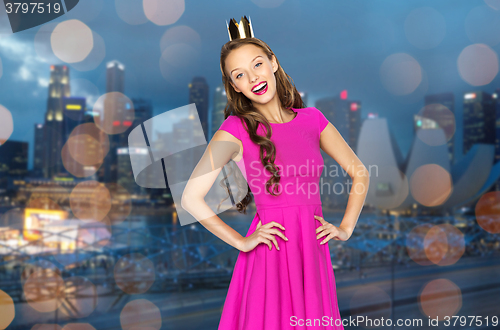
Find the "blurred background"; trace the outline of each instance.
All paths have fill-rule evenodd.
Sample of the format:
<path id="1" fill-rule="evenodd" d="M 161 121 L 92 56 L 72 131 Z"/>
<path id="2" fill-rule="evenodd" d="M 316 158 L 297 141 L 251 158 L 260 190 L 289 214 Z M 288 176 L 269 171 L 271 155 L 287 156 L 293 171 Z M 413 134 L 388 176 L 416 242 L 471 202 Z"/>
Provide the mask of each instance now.
<path id="1" fill-rule="evenodd" d="M 355 0 L 345 1 L 265 0 L 226 1 L 138 0 L 84 0 L 61 17 L 14 34 L 4 7 L 0 4 L 0 329 L 216 329 L 238 252 L 196 223 L 181 227 L 167 180 L 158 188 L 138 186 L 134 178 L 130 157 L 149 152 L 144 148 L 128 148 L 128 134 L 145 121 L 174 108 L 194 103 L 207 143 L 224 120 L 223 110 L 227 102 L 219 68 L 220 47 L 229 40 L 225 21 L 250 16 L 255 36 L 268 43 L 300 92 L 306 105 L 321 110 L 371 172 L 371 182 L 365 205 L 352 237 L 347 242 L 329 241 L 341 315 L 346 319 L 364 316 L 375 322 L 348 328 L 492 328 L 498 326 L 500 201 L 500 105 L 499 101 L 500 0 L 438 1 Z M 338 226 L 342 219 L 351 187 L 349 177 L 328 154 L 322 153 L 327 168 L 337 168 L 339 174 L 321 177 L 324 219 Z M 192 116 L 155 128 L 155 139 L 167 149 L 192 132 Z M 256 211 L 252 202 L 246 215 L 238 213 L 234 207 L 218 216 L 244 236 Z M 451 324 L 442 320 L 451 315 Z"/>

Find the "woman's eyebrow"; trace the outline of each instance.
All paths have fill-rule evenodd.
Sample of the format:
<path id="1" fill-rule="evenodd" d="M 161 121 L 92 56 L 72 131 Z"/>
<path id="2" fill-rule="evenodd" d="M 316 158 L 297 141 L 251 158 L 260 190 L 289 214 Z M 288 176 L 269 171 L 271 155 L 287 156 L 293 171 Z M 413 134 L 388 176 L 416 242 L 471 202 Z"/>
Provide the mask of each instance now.
<path id="1" fill-rule="evenodd" d="M 261 55 L 257 55 L 251 62 L 253 62 L 256 58 L 261 57 L 263 57 Z M 237 68 L 233 69 L 230 73 L 231 75 L 233 71 L 238 69 L 240 68 Z"/>

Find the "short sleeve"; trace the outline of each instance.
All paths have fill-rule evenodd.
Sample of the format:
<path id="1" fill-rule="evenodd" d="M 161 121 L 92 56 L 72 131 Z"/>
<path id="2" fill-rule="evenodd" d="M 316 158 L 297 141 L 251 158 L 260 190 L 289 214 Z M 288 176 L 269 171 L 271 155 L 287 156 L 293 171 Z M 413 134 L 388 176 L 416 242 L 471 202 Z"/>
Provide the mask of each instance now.
<path id="1" fill-rule="evenodd" d="M 229 115 L 221 125 L 219 129 L 219 130 L 223 130 L 229 133 L 238 139 L 241 140 L 239 127 L 240 121 L 241 120 L 237 117 L 232 115 Z"/>
<path id="2" fill-rule="evenodd" d="M 319 122 L 319 132 L 321 135 L 321 132 L 325 129 L 329 122 L 327 118 L 325 116 L 319 109 L 315 108 L 317 111 L 318 118 Z"/>

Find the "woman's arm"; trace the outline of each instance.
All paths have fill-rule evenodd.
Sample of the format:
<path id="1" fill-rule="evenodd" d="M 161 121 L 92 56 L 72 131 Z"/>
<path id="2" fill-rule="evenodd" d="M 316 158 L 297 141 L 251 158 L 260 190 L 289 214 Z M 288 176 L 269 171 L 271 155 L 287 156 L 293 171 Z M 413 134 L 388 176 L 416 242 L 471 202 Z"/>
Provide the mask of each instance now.
<path id="1" fill-rule="evenodd" d="M 330 123 L 321 131 L 320 140 L 320 148 L 324 151 L 336 161 L 349 175 L 353 181 L 345 213 L 339 228 L 346 230 L 350 237 L 355 227 L 365 201 L 369 186 L 369 172 L 335 127 Z"/>
<path id="2" fill-rule="evenodd" d="M 220 219 L 207 204 L 204 199 L 206 195 L 214 183 L 223 167 L 231 159 L 237 156 L 240 149 L 237 138 L 227 132 L 219 129 L 214 135 L 203 155 L 193 172 L 185 187 L 181 201 L 182 207 L 200 222 L 204 227 L 226 243 L 240 250 L 243 237 L 236 231 Z"/>

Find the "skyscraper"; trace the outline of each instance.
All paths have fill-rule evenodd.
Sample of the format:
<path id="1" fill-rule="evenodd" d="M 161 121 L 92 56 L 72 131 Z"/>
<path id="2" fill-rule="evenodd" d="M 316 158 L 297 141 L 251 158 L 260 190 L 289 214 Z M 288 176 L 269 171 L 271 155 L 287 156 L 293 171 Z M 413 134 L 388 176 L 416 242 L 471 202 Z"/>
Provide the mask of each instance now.
<path id="1" fill-rule="evenodd" d="M 81 131 L 73 132 L 78 126 L 84 124 L 88 118 L 86 114 L 86 99 L 82 97 L 65 97 L 62 99 L 63 111 L 63 144 L 70 143 L 66 145 L 67 151 L 62 153 L 64 160 L 64 172 L 68 174 L 66 176 L 74 179 L 74 173 L 79 173 L 78 169 L 82 165 L 71 155 L 84 155 L 88 157 L 92 154 L 97 155 L 99 151 L 92 148 L 87 148 L 87 142 L 83 139 L 73 139 L 69 141 L 70 136 L 80 135 Z M 85 168 L 90 172 L 94 173 L 97 167 L 98 167 L 102 164 L 86 164 Z M 95 159 L 99 157 L 90 157 L 90 159 Z"/>
<path id="2" fill-rule="evenodd" d="M 128 146 L 128 135 L 130 132 L 134 122 L 135 116 L 135 109 L 132 101 L 122 94 L 114 95 L 108 94 L 106 96 L 113 100 L 110 102 L 103 102 L 108 105 L 104 112 L 108 113 L 112 113 L 115 119 L 113 122 L 113 128 L 114 128 L 121 133 L 109 134 L 110 147 L 109 151 L 105 158 L 102 166 L 99 170 L 98 178 L 103 182 L 117 182 L 118 178 L 118 161 L 117 157 L 118 153 L 118 149 Z"/>
<path id="3" fill-rule="evenodd" d="M 43 172 L 43 160 L 44 144 L 45 146 L 44 139 L 44 123 L 36 123 L 34 126 L 35 130 L 34 139 L 34 159 L 33 168 L 34 176 L 38 177 L 42 176 Z"/>
<path id="4" fill-rule="evenodd" d="M 130 153 L 137 152 L 142 152 L 145 150 L 129 150 L 128 141 L 129 133 L 136 127 L 152 117 L 153 111 L 151 101 L 141 98 L 133 98 L 132 100 L 135 113 L 135 117 L 133 123 L 124 133 L 120 134 L 121 138 L 120 146 L 117 149 L 117 182 L 132 194 L 144 195 L 146 194 L 146 190 L 135 182 L 130 159 Z"/>
<path id="5" fill-rule="evenodd" d="M 497 163 L 500 159 L 500 99 L 499 101 L 500 93 L 500 88 L 496 89 L 495 93 L 492 95 L 494 103 L 495 113 L 495 163 Z"/>
<path id="6" fill-rule="evenodd" d="M 28 143 L 19 141 L 8 140 L 0 146 L 0 189 L 8 190 L 12 185 L 12 180 L 17 179 L 24 179 L 27 174 L 28 152 Z"/>
<path id="7" fill-rule="evenodd" d="M 492 96 L 486 92 L 480 91 L 476 91 L 474 92 L 469 92 L 464 94 L 463 117 L 463 153 L 466 154 L 474 144 L 479 143 L 495 144 L 495 109 Z"/>
<path id="8" fill-rule="evenodd" d="M 205 138 L 208 142 L 208 107 L 209 103 L 208 97 L 209 91 L 209 87 L 204 77 L 194 77 L 191 83 L 188 85 L 189 89 L 189 104 L 195 103 L 205 136 Z"/>
<path id="9" fill-rule="evenodd" d="M 134 119 L 134 108 L 132 102 L 123 95 L 119 95 L 118 93 L 124 94 L 124 74 L 125 66 L 118 61 L 112 60 L 106 64 L 106 93 L 112 93 L 105 97 L 109 97 L 109 102 L 105 101 L 101 122 L 106 122 L 105 114 L 109 114 L 118 120 L 113 120 L 113 127 L 122 132 L 118 134 L 109 134 L 110 147 L 101 167 L 98 172 L 98 177 L 101 182 L 117 182 L 118 178 L 118 150 L 123 147 L 127 147 L 127 138 Z"/>
<path id="10" fill-rule="evenodd" d="M 119 92 L 124 93 L 124 72 L 125 68 L 123 64 L 115 60 L 111 60 L 113 61 L 108 62 L 106 66 L 106 93 L 113 92 Z"/>
<path id="11" fill-rule="evenodd" d="M 495 90 L 495 93 L 492 94 L 493 102 L 494 102 L 495 114 L 496 118 L 495 119 L 495 153 L 494 162 L 495 164 L 500 161 L 500 99 L 499 101 L 500 93 L 500 88 Z M 495 185 L 494 188 L 495 190 L 500 191 L 500 180 L 498 180 Z"/>
<path id="12" fill-rule="evenodd" d="M 63 109 L 63 114 L 64 132 L 63 141 L 66 142 L 70 136 L 71 132 L 79 125 L 85 123 L 85 114 L 86 102 L 85 98 L 81 97 L 66 97 L 62 99 Z"/>
<path id="13" fill-rule="evenodd" d="M 43 164 L 43 176 L 46 178 L 51 178 L 59 173 L 64 172 L 61 157 L 61 150 L 64 143 L 63 138 L 63 106 L 62 101 L 63 97 L 70 97 L 69 68 L 65 65 L 50 65 L 50 76 L 48 92 L 47 111 L 45 116 L 44 133 L 44 147 L 42 160 Z"/>

